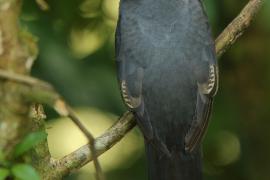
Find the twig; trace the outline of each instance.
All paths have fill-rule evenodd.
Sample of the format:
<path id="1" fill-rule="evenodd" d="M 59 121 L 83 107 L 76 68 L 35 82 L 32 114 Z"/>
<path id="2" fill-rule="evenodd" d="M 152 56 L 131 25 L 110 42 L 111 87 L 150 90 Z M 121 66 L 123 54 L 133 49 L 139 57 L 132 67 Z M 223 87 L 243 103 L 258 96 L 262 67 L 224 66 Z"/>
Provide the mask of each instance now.
<path id="1" fill-rule="evenodd" d="M 68 117 L 74 122 L 85 135 L 88 139 L 89 141 L 90 149 L 93 155 L 92 156 L 93 161 L 96 172 L 96 179 L 99 180 L 105 180 L 105 177 L 103 173 L 99 162 L 97 158 L 97 155 L 96 150 L 94 145 L 95 143 L 95 139 L 92 134 L 88 131 L 75 114 L 72 110 L 71 108 L 67 107 L 69 113 Z"/>
<path id="2" fill-rule="evenodd" d="M 95 140 L 94 136 L 90 133 L 90 131 L 86 129 L 86 128 L 81 122 L 72 109 L 72 108 L 67 105 L 63 100 L 59 98 L 59 99 L 55 101 L 54 106 L 55 109 L 60 115 L 69 117 L 84 134 L 87 138 L 89 142 L 88 146 L 89 146 L 93 158 L 92 158 L 96 172 L 96 179 L 99 180 L 105 180 L 105 175 L 103 174 L 102 169 L 98 160 L 96 150 L 94 144 L 95 144 Z"/>
<path id="3" fill-rule="evenodd" d="M 17 82 L 32 86 L 38 86 L 44 89 L 49 90 L 53 90 L 53 87 L 48 83 L 35 78 L 29 77 L 31 76 L 20 75 L 15 73 L 0 69 L 0 77 L 2 78 L 11 80 Z"/>
<path id="4" fill-rule="evenodd" d="M 45 11 L 49 10 L 49 6 L 47 2 L 44 0 L 36 0 L 36 2 L 40 8 L 41 10 Z"/>
<path id="5" fill-rule="evenodd" d="M 235 42 L 244 32 L 250 25 L 261 8 L 261 7 L 265 0 L 250 0 L 248 4 L 244 7 L 240 14 L 228 25 L 218 37 L 215 42 L 217 55 L 219 57 L 232 46 Z"/>
<path id="6" fill-rule="evenodd" d="M 100 137 L 96 138 L 96 140 L 94 146 L 96 151 L 96 155 L 98 156 L 102 154 L 108 150 L 125 136 L 136 124 L 135 120 L 132 113 L 130 112 L 126 112 L 116 123 L 103 134 Z M 90 150 L 88 145 L 84 145 L 75 151 L 59 160 L 54 160 L 53 166 L 55 167 L 54 169 L 56 174 L 50 177 L 50 178 L 54 179 L 54 176 L 59 176 L 59 174 L 63 176 L 68 174 L 73 171 L 83 166 L 89 162 L 93 159 L 93 155 Z"/>

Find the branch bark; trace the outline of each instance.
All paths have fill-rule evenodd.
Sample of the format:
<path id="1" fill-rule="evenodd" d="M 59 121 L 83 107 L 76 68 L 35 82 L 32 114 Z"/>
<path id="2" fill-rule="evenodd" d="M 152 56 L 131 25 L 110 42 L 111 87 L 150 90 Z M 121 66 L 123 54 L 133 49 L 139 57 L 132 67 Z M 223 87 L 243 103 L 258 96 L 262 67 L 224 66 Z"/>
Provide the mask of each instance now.
<path id="1" fill-rule="evenodd" d="M 216 53 L 218 57 L 221 57 L 223 53 L 225 53 L 235 42 L 245 31 L 250 25 L 261 8 L 265 0 L 250 0 L 249 2 L 243 9 L 240 13 L 223 31 L 218 37 L 215 42 L 216 46 Z"/>
<path id="2" fill-rule="evenodd" d="M 131 112 L 127 112 L 123 114 L 123 115 L 117 122 L 102 135 L 100 137 L 96 138 L 94 146 L 95 146 L 96 154 L 98 156 L 102 154 L 108 150 L 125 136 L 136 124 L 135 120 L 132 113 Z M 51 178 L 57 177 L 61 177 L 68 174 L 73 171 L 83 166 L 89 162 L 93 159 L 93 156 L 89 148 L 89 145 L 86 144 L 72 153 L 66 156 L 59 160 L 54 160 L 52 165 L 54 168 L 53 174 L 52 174 Z"/>

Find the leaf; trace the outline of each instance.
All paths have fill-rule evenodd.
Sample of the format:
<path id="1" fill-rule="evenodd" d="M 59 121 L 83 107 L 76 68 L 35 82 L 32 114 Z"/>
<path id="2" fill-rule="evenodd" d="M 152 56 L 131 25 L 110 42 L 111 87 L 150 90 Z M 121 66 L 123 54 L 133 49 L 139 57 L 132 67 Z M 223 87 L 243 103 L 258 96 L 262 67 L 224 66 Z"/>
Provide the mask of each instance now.
<path id="1" fill-rule="evenodd" d="M 17 157 L 21 155 L 32 148 L 33 147 L 45 139 L 46 139 L 47 135 L 46 132 L 42 131 L 38 131 L 40 132 L 34 132 L 27 135 L 20 143 L 16 145 L 14 153 L 14 156 Z"/>
<path id="2" fill-rule="evenodd" d="M 0 167 L 3 166 L 1 167 L 5 166 L 8 166 L 9 162 L 6 161 L 4 153 L 0 150 Z M 1 179 L 0 178 L 0 180 L 1 180 Z"/>
<path id="3" fill-rule="evenodd" d="M 40 176 L 39 175 L 33 167 L 27 164 L 18 164 L 14 165 L 11 169 L 11 171 L 14 176 L 20 180 L 40 180 Z"/>
<path id="4" fill-rule="evenodd" d="M 4 154 L 0 148 L 0 165 L 1 163 L 1 162 L 5 161 L 5 157 Z"/>
<path id="5" fill-rule="evenodd" d="M 0 168 L 0 180 L 5 180 L 6 177 L 10 174 L 9 170 L 4 168 Z"/>

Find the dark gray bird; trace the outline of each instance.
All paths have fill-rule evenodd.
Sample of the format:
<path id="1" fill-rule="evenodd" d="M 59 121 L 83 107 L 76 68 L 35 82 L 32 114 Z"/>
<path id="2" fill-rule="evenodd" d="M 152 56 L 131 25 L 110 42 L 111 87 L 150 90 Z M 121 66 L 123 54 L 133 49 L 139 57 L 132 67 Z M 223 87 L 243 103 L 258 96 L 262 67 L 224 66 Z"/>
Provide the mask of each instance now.
<path id="1" fill-rule="evenodd" d="M 116 33 L 116 58 L 118 73 L 118 78 L 123 100 L 130 111 L 134 112 L 138 125 L 144 135 L 147 155 L 149 176 L 149 180 L 198 180 L 202 178 L 201 169 L 200 143 L 208 125 L 209 116 L 211 112 L 213 97 L 216 94 L 218 86 L 218 70 L 214 46 L 208 22 L 201 0 L 121 0 L 119 18 Z"/>

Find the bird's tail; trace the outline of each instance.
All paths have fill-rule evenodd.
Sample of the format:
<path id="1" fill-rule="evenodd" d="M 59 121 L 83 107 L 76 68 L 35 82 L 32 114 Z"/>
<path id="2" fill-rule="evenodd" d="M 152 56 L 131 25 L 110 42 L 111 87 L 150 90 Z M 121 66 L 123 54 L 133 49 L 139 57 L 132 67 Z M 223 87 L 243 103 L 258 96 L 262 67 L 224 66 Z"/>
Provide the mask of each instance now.
<path id="1" fill-rule="evenodd" d="M 172 148 L 170 151 L 170 156 L 165 155 L 162 151 L 157 150 L 154 145 L 148 142 L 145 142 L 147 159 L 148 167 L 148 172 L 149 180 L 201 180 L 202 178 L 201 159 L 200 151 L 195 152 L 191 154 L 183 151 L 177 151 Z"/>

